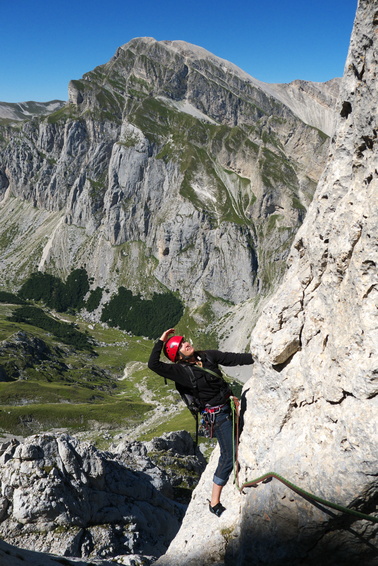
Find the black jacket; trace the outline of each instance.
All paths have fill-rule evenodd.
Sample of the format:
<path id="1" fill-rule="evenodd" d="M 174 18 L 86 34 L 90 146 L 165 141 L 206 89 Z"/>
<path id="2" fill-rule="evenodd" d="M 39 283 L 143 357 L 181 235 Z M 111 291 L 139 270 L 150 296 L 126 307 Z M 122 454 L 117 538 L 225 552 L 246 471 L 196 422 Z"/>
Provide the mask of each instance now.
<path id="1" fill-rule="evenodd" d="M 203 407 L 207 405 L 213 406 L 222 403 L 231 391 L 228 385 L 224 380 L 218 364 L 226 366 L 248 365 L 253 363 L 252 355 L 248 353 L 233 353 L 223 352 L 216 350 L 209 350 L 196 352 L 196 357 L 203 367 L 209 369 L 217 374 L 218 378 L 206 372 L 200 367 L 196 367 L 192 364 L 185 363 L 167 363 L 160 361 L 160 356 L 164 343 L 159 339 L 154 346 L 149 359 L 148 366 L 151 370 L 163 377 L 174 381 L 179 391 L 194 392 L 198 397 Z M 193 374 L 195 382 L 195 391 L 193 387 Z M 189 366 L 193 373 L 186 366 Z"/>

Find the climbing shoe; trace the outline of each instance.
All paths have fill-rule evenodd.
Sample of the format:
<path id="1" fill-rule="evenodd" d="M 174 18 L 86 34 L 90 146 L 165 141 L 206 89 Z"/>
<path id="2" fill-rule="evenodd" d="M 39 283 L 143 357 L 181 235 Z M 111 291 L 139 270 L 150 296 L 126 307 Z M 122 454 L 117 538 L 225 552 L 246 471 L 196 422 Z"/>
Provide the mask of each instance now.
<path id="1" fill-rule="evenodd" d="M 220 503 L 216 504 L 213 508 L 210 503 L 209 501 L 209 508 L 210 512 L 214 514 L 218 517 L 220 517 L 223 512 L 225 511 L 225 507 Z"/>

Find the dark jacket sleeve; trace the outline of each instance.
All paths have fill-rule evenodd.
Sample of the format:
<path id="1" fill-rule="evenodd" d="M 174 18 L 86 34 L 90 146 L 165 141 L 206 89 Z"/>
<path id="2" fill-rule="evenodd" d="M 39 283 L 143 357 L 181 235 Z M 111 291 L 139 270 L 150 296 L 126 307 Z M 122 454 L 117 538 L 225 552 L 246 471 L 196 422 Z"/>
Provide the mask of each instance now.
<path id="1" fill-rule="evenodd" d="M 223 352 L 216 350 L 208 350 L 207 352 L 211 360 L 216 363 L 222 365 L 226 366 L 249 365 L 253 364 L 254 362 L 252 354 L 248 353 L 243 353 Z"/>
<path id="2" fill-rule="evenodd" d="M 148 363 L 148 368 L 164 378 L 170 379 L 186 387 L 190 387 L 191 383 L 187 373 L 183 367 L 180 367 L 180 364 L 168 363 L 162 362 L 160 359 L 161 352 L 164 344 L 162 340 L 158 340 L 155 344 L 150 355 Z"/>

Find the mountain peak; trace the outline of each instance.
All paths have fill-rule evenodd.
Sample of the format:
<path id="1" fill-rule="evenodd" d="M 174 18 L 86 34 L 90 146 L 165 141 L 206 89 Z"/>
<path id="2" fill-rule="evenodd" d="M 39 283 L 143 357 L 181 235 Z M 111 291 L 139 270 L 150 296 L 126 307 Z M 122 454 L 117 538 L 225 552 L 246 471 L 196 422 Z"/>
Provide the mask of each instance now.
<path id="1" fill-rule="evenodd" d="M 132 40 L 118 49 L 116 55 L 116 59 L 121 54 L 135 49 L 151 53 L 155 51 L 156 58 L 163 56 L 161 52 L 156 54 L 156 49 L 162 48 L 181 58 L 184 64 L 188 66 L 201 67 L 201 72 L 208 74 L 212 72 L 210 67 L 215 68 L 215 80 L 220 80 L 225 83 L 232 82 L 232 76 L 240 83 L 239 95 L 242 96 L 246 85 L 261 90 L 267 95 L 278 100 L 286 106 L 304 122 L 323 131 L 330 137 L 334 130 L 334 114 L 333 109 L 337 99 L 340 79 L 336 78 L 324 83 L 315 83 L 298 79 L 290 83 L 285 84 L 272 84 L 263 82 L 255 78 L 233 63 L 217 56 L 204 48 L 182 40 L 165 40 L 159 41 L 150 37 L 139 37 Z M 210 62 L 210 65 L 203 65 Z"/>

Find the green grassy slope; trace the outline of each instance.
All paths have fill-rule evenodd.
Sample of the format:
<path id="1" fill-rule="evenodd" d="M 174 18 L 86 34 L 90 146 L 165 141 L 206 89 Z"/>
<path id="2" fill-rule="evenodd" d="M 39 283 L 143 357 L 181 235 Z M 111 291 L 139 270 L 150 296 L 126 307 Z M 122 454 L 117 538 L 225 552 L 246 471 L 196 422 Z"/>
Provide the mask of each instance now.
<path id="1" fill-rule="evenodd" d="M 72 433 L 85 433 L 92 436 L 94 441 L 106 432 L 108 437 L 121 431 L 128 431 L 131 438 L 138 438 L 132 434 L 138 427 L 142 429 L 144 438 L 152 437 L 161 432 L 194 428 L 194 421 L 190 414 L 180 402 L 174 387 L 165 385 L 163 380 L 148 370 L 147 362 L 153 341 L 138 337 L 131 337 L 127 333 L 98 324 L 90 325 L 66 314 L 54 316 L 74 324 L 79 331 L 84 332 L 93 340 L 93 351 L 79 350 L 61 342 L 49 332 L 26 323 L 7 320 L 18 307 L 14 305 L 0 304 L 0 432 L 21 435 L 26 435 L 53 429 L 65 429 Z M 158 407 L 161 418 L 154 417 Z"/>

